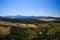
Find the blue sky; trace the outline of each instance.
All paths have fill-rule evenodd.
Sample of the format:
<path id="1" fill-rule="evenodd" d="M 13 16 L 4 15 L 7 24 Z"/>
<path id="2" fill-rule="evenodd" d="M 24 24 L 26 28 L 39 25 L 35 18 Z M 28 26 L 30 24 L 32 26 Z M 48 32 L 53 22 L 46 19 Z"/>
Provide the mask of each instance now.
<path id="1" fill-rule="evenodd" d="M 47 16 L 60 17 L 60 0 L 0 0 L 0 16 L 7 16 L 5 15 L 9 16 L 7 15 L 14 15 L 12 16 L 18 15 L 31 16 Z"/>

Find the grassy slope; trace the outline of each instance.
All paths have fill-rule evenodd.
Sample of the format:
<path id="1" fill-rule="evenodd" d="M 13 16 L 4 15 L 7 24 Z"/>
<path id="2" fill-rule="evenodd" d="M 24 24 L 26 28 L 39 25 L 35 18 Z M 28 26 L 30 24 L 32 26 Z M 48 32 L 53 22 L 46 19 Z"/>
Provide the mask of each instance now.
<path id="1" fill-rule="evenodd" d="M 19 23 L 15 23 L 3 21 L 0 21 L 0 31 L 2 28 L 3 31 L 7 30 L 9 31 L 9 29 L 13 26 L 17 26 L 15 27 L 19 26 L 18 27 L 28 28 L 33 27 L 34 28 L 38 28 L 38 26 L 41 27 L 48 27 L 48 26 L 52 27 L 56 27 L 58 29 L 60 29 L 60 24 L 60 23 L 47 23 L 35 24 L 31 24 Z M 4 28 L 5 28 L 5 29 L 4 30 Z M 6 31 L 6 32 L 7 32 L 8 31 Z M 58 28 L 58 27 L 59 27 L 59 28 Z"/>
<path id="2" fill-rule="evenodd" d="M 60 22 L 55 23 L 57 22 L 53 23 L 55 22 L 49 22 L 45 23 L 45 21 L 43 24 L 43 22 L 39 24 L 37 23 L 32 24 L 34 23 L 30 24 L 31 23 L 26 24 L 28 23 L 16 22 L 4 21 L 0 21 L 0 35 L 5 35 L 10 34 L 10 31 L 11 27 L 19 27 L 20 28 L 21 26 L 23 30 L 26 30 L 24 29 L 23 28 L 35 28 L 35 30 L 38 30 L 34 32 L 34 30 L 27 30 L 29 31 L 29 35 L 31 31 L 31 34 L 34 34 L 39 31 L 41 30 L 39 28 L 41 27 L 46 28 L 47 28 L 48 32 L 47 34 L 49 34 L 47 35 L 53 34 L 57 32 L 59 32 L 60 34 Z M 18 32 L 20 31 L 19 29 Z M 36 22 L 35 20 L 34 22 Z M 36 29 L 37 27 L 38 29 Z M 42 32 L 38 32 L 40 33 Z M 37 35 L 38 34 L 36 34 L 36 35 Z"/>

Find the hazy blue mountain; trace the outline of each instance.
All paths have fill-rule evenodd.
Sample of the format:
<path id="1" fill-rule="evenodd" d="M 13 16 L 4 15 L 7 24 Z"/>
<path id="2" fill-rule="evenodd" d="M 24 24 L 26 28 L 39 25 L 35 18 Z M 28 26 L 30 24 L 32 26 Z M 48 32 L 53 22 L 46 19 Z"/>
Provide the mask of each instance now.
<path id="1" fill-rule="evenodd" d="M 24 16 L 19 15 L 15 16 L 4 16 L 7 18 L 37 18 L 34 16 Z"/>
<path id="2" fill-rule="evenodd" d="M 24 16 L 18 15 L 16 16 L 4 16 L 7 18 L 51 18 L 58 19 L 56 18 L 60 19 L 60 17 L 56 17 L 44 16 Z"/>
<path id="3" fill-rule="evenodd" d="M 17 20 L 24 20 L 22 21 L 26 20 L 24 21 L 28 20 L 26 21 L 35 20 L 44 20 L 42 21 L 49 20 L 47 21 L 51 20 L 56 21 L 60 21 L 60 17 L 56 17 L 44 16 L 26 16 L 19 15 L 15 16 L 7 16 L 1 17 L 0 15 L 0 18 L 7 19 L 17 19 L 15 20 L 19 19 Z"/>

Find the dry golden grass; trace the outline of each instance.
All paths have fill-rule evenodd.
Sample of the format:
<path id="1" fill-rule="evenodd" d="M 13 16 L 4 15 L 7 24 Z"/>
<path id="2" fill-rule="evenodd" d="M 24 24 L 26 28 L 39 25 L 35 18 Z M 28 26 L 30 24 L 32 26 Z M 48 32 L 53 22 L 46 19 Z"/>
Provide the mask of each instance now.
<path id="1" fill-rule="evenodd" d="M 37 26 L 33 24 L 29 24 L 21 23 L 14 23 L 8 22 L 0 21 L 0 25 L 9 25 L 21 27 L 25 28 L 29 27 L 33 27 L 36 28 Z"/>
<path id="2" fill-rule="evenodd" d="M 38 26 L 43 27 L 47 27 L 49 25 L 47 23 L 43 24 L 43 23 Z"/>
<path id="3" fill-rule="evenodd" d="M 38 20 L 47 21 L 53 21 L 57 19 L 52 19 L 46 18 L 42 18 Z"/>
<path id="4" fill-rule="evenodd" d="M 0 31 L 3 31 L 1 33 L 4 35 L 6 35 L 10 33 L 9 29 L 10 31 L 10 28 L 0 27 Z"/>
<path id="5" fill-rule="evenodd" d="M 21 27 L 27 28 L 31 27 L 36 28 L 37 26 L 33 24 L 26 24 L 22 23 L 18 25 Z"/>

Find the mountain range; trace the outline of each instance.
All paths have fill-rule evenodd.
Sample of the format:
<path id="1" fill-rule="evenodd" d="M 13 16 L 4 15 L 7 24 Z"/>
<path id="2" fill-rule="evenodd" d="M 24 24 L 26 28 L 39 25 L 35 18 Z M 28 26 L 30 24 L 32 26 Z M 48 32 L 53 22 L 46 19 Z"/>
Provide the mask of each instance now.
<path id="1" fill-rule="evenodd" d="M 14 22 L 12 21 L 17 22 L 26 22 L 24 23 L 29 22 L 35 21 L 33 22 L 50 22 L 48 21 L 52 22 L 50 21 L 56 21 L 60 22 L 60 17 L 56 17 L 44 16 L 24 16 L 19 15 L 15 16 L 3 16 L 5 17 L 0 16 L 0 20 L 6 21 L 10 21 Z"/>

